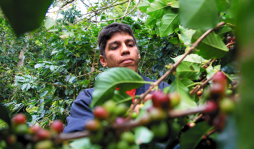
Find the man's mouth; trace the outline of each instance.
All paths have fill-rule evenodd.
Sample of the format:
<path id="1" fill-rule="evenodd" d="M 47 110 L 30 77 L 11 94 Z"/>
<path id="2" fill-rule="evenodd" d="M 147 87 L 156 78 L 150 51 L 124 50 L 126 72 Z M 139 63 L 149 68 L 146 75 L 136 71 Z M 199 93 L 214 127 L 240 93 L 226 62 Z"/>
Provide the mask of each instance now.
<path id="1" fill-rule="evenodd" d="M 121 63 L 124 64 L 130 63 L 134 61 L 130 58 L 127 58 L 123 60 L 122 59 Z"/>

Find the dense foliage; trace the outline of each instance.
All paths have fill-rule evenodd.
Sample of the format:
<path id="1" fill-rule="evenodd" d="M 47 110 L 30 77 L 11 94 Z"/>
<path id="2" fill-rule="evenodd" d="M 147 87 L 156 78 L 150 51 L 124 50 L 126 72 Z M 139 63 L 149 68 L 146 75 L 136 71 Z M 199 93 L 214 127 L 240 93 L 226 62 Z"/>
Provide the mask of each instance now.
<path id="1" fill-rule="evenodd" d="M 252 47 L 250 35 L 254 30 L 250 28 L 253 13 L 247 13 L 250 9 L 246 3 L 240 3 L 236 0 L 229 1 L 223 0 L 212 1 L 202 0 L 144 0 L 138 3 L 139 15 L 146 16 L 145 24 L 140 18 L 134 19 L 130 18 L 136 13 L 129 10 L 129 16 L 126 16 L 129 9 L 135 9 L 137 5 L 130 1 L 120 1 L 115 10 L 108 6 L 116 2 L 108 2 L 96 3 L 88 9 L 87 15 L 84 20 L 82 13 L 77 10 L 75 5 L 71 5 L 68 10 L 64 10 L 60 13 L 65 17 L 57 20 L 46 18 L 43 25 L 36 30 L 16 39 L 6 18 L 1 18 L 1 76 L 1 101 L 8 110 L 10 115 L 22 112 L 26 114 L 29 126 L 39 123 L 42 127 L 48 127 L 53 120 L 58 119 L 64 121 L 69 112 L 71 104 L 82 89 L 95 86 L 96 95 L 94 92 L 92 105 L 101 105 L 105 107 L 104 103 L 109 100 L 115 102 L 120 106 L 124 100 L 132 100 L 123 91 L 138 87 L 142 82 L 133 72 L 118 68 L 105 71 L 98 62 L 98 47 L 96 42 L 99 31 L 106 25 L 115 21 L 129 24 L 132 28 L 138 41 L 138 45 L 142 58 L 139 65 L 139 72 L 153 79 L 157 79 L 165 73 L 170 74 L 164 80 L 171 83 L 170 87 L 164 89 L 164 93 L 169 96 L 176 92 L 181 98 L 180 104 L 173 107 L 162 108 L 168 115 L 169 119 L 154 112 L 147 112 L 151 106 L 161 108 L 157 102 L 157 97 L 153 97 L 151 102 L 146 102 L 137 117 L 130 115 L 136 120 L 134 132 L 135 138 L 135 145 L 146 144 L 149 148 L 163 147 L 171 148 L 180 144 L 180 148 L 201 148 L 205 146 L 212 148 L 232 148 L 231 142 L 239 142 L 232 147 L 239 148 L 251 148 L 253 143 L 249 139 L 245 139 L 244 134 L 251 138 L 251 134 L 247 132 L 252 123 L 250 114 L 252 111 L 251 92 L 251 75 L 252 53 L 248 50 Z M 86 138 L 72 142 L 72 147 L 100 147 L 92 144 L 97 144 L 106 147 L 111 145 L 104 140 L 93 142 L 92 137 L 98 138 L 110 137 L 111 133 L 118 135 L 117 127 L 110 127 L 109 123 L 114 123 L 114 119 L 109 119 L 105 116 L 107 123 L 101 121 L 103 126 L 97 129 L 86 126 L 90 133 L 90 139 Z M 248 86 L 249 90 L 240 90 L 240 99 L 237 88 L 239 81 L 239 70 L 234 67 L 239 66 L 243 72 L 244 88 Z M 236 52 L 236 44 L 239 40 L 239 48 L 247 51 L 240 56 L 241 62 L 235 60 Z M 150 113 L 151 122 L 144 124 L 148 127 L 140 126 L 142 119 L 148 113 Z M 112 138 L 112 145 L 127 146 L 125 141 Z M 16 29 L 8 15 L 7 16 L 16 34 L 20 35 L 22 31 Z M 122 91 L 115 92 L 114 87 L 122 86 Z M 103 82 L 103 77 L 107 77 L 113 83 Z M 220 77 L 215 78 L 211 81 L 214 74 L 220 74 Z M 123 78 L 126 73 L 133 79 Z M 19 65 L 22 60 L 22 52 L 24 61 L 23 66 Z M 232 113 L 235 103 L 239 104 Z M 240 122 L 236 123 L 236 118 L 241 118 Z M 142 97 L 137 103 L 142 104 Z M 117 115 L 112 117 L 122 116 L 122 114 Z M 4 13 L 10 13 L 3 9 Z M 123 84 L 120 80 L 126 80 Z M 243 30 L 245 34 L 238 30 Z M 242 58 L 247 55 L 247 59 Z M 120 123 L 118 127 L 123 127 Z M 98 119 L 102 119 L 99 115 Z M 160 132 L 157 128 L 161 128 Z"/>

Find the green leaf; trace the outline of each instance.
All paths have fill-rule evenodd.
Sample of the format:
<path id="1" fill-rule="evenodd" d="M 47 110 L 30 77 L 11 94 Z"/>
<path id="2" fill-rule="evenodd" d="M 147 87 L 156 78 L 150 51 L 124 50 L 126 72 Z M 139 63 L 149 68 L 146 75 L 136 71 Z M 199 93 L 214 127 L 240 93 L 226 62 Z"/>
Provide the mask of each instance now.
<path id="1" fill-rule="evenodd" d="M 52 27 L 56 24 L 56 21 L 52 18 L 47 18 L 45 21 L 45 27 L 46 29 L 50 29 Z"/>
<path id="2" fill-rule="evenodd" d="M 48 8 L 52 2 L 52 0 L 35 1 L 33 0 L 1 0 L 0 3 L 1 8 L 3 12 L 8 19 L 16 35 L 19 36 L 25 33 L 26 32 L 34 30 L 38 28 L 41 24 L 44 18 Z"/>
<path id="3" fill-rule="evenodd" d="M 195 101 L 192 100 L 189 94 L 189 91 L 187 87 L 183 84 L 181 80 L 177 79 L 176 78 L 170 86 L 168 92 L 177 92 L 180 96 L 181 99 L 180 104 L 174 109 L 185 110 L 189 108 L 193 108 L 197 106 L 196 105 Z"/>
<path id="4" fill-rule="evenodd" d="M 120 103 L 129 101 L 133 99 L 134 98 L 130 96 L 124 92 L 120 90 L 116 90 L 115 89 L 114 94 L 112 98 L 112 100 L 116 102 L 117 104 Z"/>
<path id="5" fill-rule="evenodd" d="M 179 28 L 181 34 L 177 34 L 180 35 L 181 38 L 180 38 L 183 43 L 187 46 L 190 46 L 191 44 L 191 39 L 193 35 L 195 32 L 195 30 L 189 29 L 187 29 L 183 27 L 180 25 Z"/>
<path id="6" fill-rule="evenodd" d="M 178 16 L 179 15 L 170 10 L 167 10 L 167 11 L 162 18 L 160 28 L 159 26 L 160 36 L 162 37 L 167 36 L 173 33 L 175 29 L 179 26 Z"/>
<path id="7" fill-rule="evenodd" d="M 112 98 L 114 94 L 116 87 L 120 88 L 122 92 L 127 91 L 132 89 L 137 88 L 141 86 L 146 83 L 140 75 L 132 70 L 128 68 L 120 67 L 114 67 L 116 68 L 111 68 L 107 70 L 99 75 L 95 82 L 95 86 L 93 94 L 93 99 L 91 105 L 91 107 L 95 106 L 95 104 L 99 104 L 103 103 L 108 100 Z"/>
<path id="8" fill-rule="evenodd" d="M 216 5 L 218 9 L 218 11 L 222 12 L 227 10 L 229 8 L 229 4 L 227 0 L 216 0 Z"/>
<path id="9" fill-rule="evenodd" d="M 136 144 L 149 143 L 153 138 L 153 133 L 147 128 L 143 126 L 140 126 L 134 129 L 135 135 L 135 142 Z"/>
<path id="10" fill-rule="evenodd" d="M 216 30 L 216 32 L 219 36 L 219 34 L 224 34 L 233 30 L 228 26 L 226 25 Z"/>
<path id="11" fill-rule="evenodd" d="M 6 108 L 0 104 L 0 111 L 1 111 L 0 115 L 0 119 L 6 122 L 9 126 L 10 129 L 11 127 L 11 122 L 8 112 Z"/>
<path id="12" fill-rule="evenodd" d="M 186 132 L 182 134 L 182 136 L 180 140 L 180 149 L 194 149 L 200 141 L 204 135 L 212 129 L 212 126 L 211 126 L 205 122 L 199 122 L 201 123 L 197 123 L 194 127 L 190 129 Z"/>
<path id="13" fill-rule="evenodd" d="M 149 26 L 156 24 L 157 20 L 151 16 L 148 16 L 146 20 L 146 25 Z"/>
<path id="14" fill-rule="evenodd" d="M 217 59 L 223 57 L 229 49 L 226 46 L 218 35 L 213 32 L 206 37 L 202 41 L 198 46 L 196 52 L 199 55 L 206 59 L 210 59 L 215 58 Z M 196 41 L 199 37 L 201 37 L 204 32 L 197 30 L 195 34 L 193 36 L 192 42 Z"/>
<path id="15" fill-rule="evenodd" d="M 139 3 L 138 7 L 140 11 L 146 13 L 147 9 L 150 5 L 150 2 L 147 0 L 143 0 L 143 1 Z"/>
<path id="16" fill-rule="evenodd" d="M 167 5 L 172 7 L 173 8 L 179 8 L 179 2 L 176 0 L 164 0 L 164 1 Z"/>
<path id="17" fill-rule="evenodd" d="M 166 10 L 165 8 L 168 7 L 164 2 L 163 0 L 155 0 L 154 2 L 149 5 L 151 6 L 147 8 L 147 14 L 148 14 L 157 19 L 159 19 L 165 14 Z"/>
<path id="18" fill-rule="evenodd" d="M 198 75 L 200 71 L 200 67 L 199 66 L 194 64 L 194 63 L 187 62 L 185 61 L 186 62 L 181 62 L 178 66 L 176 70 L 177 75 L 181 78 L 196 79 L 198 78 L 196 77 L 200 77 Z"/>
<path id="19" fill-rule="evenodd" d="M 180 11 L 179 15 L 180 21 L 185 28 L 195 29 L 206 30 L 210 29 L 215 27 L 219 21 L 219 18 L 217 9 L 216 4 L 214 0 L 179 0 L 180 4 Z"/>
<path id="20" fill-rule="evenodd" d="M 196 54 L 190 54 L 188 55 L 184 58 L 183 62 L 189 62 L 197 64 L 200 64 L 200 67 L 204 62 L 208 61 L 207 62 L 209 61 Z M 173 59 L 175 63 L 179 61 L 183 56 L 184 55 L 180 55 L 174 58 L 171 59 Z"/>

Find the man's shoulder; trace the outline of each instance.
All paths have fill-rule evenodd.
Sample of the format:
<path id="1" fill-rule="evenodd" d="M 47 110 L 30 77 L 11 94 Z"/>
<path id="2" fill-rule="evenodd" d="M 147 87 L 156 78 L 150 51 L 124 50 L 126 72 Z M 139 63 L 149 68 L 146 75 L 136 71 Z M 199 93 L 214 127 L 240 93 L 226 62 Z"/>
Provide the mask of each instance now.
<path id="1" fill-rule="evenodd" d="M 79 103 L 80 102 L 84 102 L 88 104 L 90 104 L 92 100 L 92 94 L 94 90 L 94 88 L 88 88 L 83 90 L 82 90 L 78 96 L 77 97 L 75 101 L 73 102 Z"/>

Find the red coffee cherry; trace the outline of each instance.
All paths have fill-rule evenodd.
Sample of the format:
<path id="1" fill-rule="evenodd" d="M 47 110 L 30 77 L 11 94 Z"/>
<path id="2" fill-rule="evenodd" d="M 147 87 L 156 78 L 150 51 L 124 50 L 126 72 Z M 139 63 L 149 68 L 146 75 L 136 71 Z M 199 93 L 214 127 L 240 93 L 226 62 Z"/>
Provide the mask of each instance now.
<path id="1" fill-rule="evenodd" d="M 64 126 L 62 122 L 63 121 L 57 120 L 55 120 L 51 125 L 50 127 L 51 129 L 52 130 L 58 133 L 58 134 L 62 132 L 64 128 Z"/>
<path id="2" fill-rule="evenodd" d="M 218 105 L 215 101 L 211 100 L 210 100 L 208 101 L 207 102 L 206 107 L 204 111 L 204 113 L 211 113 L 217 110 L 218 109 Z"/>
<path id="3" fill-rule="evenodd" d="M 200 90 L 197 92 L 197 96 L 201 96 L 203 92 L 204 91 Z"/>
<path id="4" fill-rule="evenodd" d="M 220 98 L 222 96 L 225 95 L 226 90 L 226 86 L 221 83 L 213 83 L 210 89 L 210 93 L 212 97 L 214 95 L 219 95 Z"/>
<path id="5" fill-rule="evenodd" d="M 51 136 L 49 131 L 45 129 L 42 129 L 38 131 L 37 134 L 38 138 L 41 140 L 49 139 L 50 137 Z"/>
<path id="6" fill-rule="evenodd" d="M 160 91 L 157 91 L 153 93 L 151 99 L 152 97 L 153 106 L 157 108 L 162 108 L 166 109 L 169 108 L 170 102 L 169 96 L 168 94 L 164 94 L 163 92 L 159 90 Z"/>
<path id="7" fill-rule="evenodd" d="M 13 125 L 25 124 L 27 119 L 25 115 L 21 113 L 18 114 L 14 116 L 13 115 L 12 122 L 15 124 Z"/>
<path id="8" fill-rule="evenodd" d="M 95 106 L 94 112 L 94 116 L 99 119 L 107 119 L 109 115 L 109 114 L 105 108 L 101 106 L 97 106 L 96 108 Z"/>
<path id="9" fill-rule="evenodd" d="M 224 85 L 225 87 L 227 84 L 227 77 L 223 72 L 219 71 L 213 76 L 213 79 L 212 77 L 213 83 L 214 83 L 218 82 Z"/>
<path id="10" fill-rule="evenodd" d="M 34 125 L 30 127 L 29 128 L 29 132 L 32 134 L 36 134 L 39 130 L 43 129 L 38 125 Z"/>
<path id="11" fill-rule="evenodd" d="M 229 43 L 232 39 L 232 37 L 230 36 L 229 37 L 228 35 L 227 40 Z"/>
<path id="12" fill-rule="evenodd" d="M 100 121 L 99 121 L 95 119 L 91 120 L 90 120 L 86 123 L 85 128 L 88 130 L 92 131 L 96 131 L 100 129 L 101 128 L 101 124 Z"/>
<path id="13" fill-rule="evenodd" d="M 232 40 L 234 43 L 236 39 L 236 36 L 234 36 Z"/>

